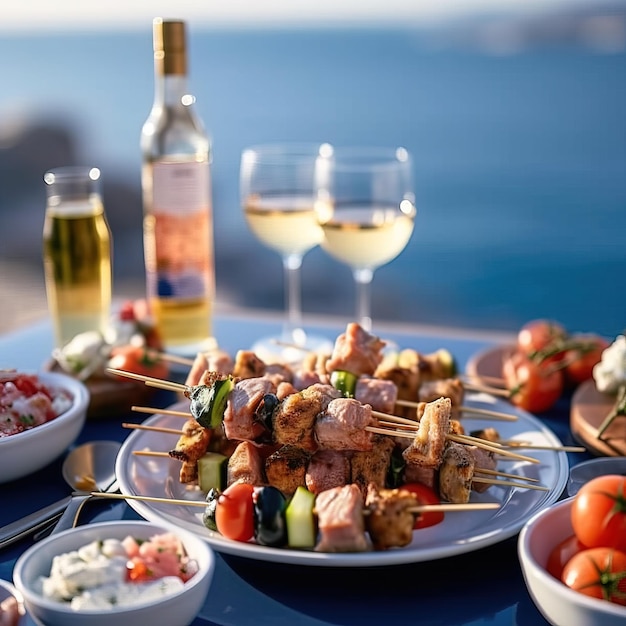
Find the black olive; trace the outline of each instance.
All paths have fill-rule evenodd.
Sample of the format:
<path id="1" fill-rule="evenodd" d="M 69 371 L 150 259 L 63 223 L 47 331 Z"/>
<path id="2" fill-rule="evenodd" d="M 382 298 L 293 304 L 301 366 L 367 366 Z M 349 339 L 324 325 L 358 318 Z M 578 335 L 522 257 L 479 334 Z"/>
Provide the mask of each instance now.
<path id="1" fill-rule="evenodd" d="M 215 519 L 216 512 L 220 491 L 212 487 L 207 494 L 206 499 L 207 504 L 202 517 L 203 524 L 210 530 L 217 531 L 217 527 Z"/>
<path id="2" fill-rule="evenodd" d="M 273 413 L 280 403 L 278 397 L 274 394 L 266 394 L 260 403 L 255 411 L 255 419 L 264 425 L 269 432 L 273 431 Z"/>
<path id="3" fill-rule="evenodd" d="M 287 528 L 285 516 L 285 512 L 287 501 L 281 491 L 272 486 L 254 487 L 253 495 L 255 528 L 255 538 L 258 544 L 273 547 L 281 547 L 287 545 Z"/>

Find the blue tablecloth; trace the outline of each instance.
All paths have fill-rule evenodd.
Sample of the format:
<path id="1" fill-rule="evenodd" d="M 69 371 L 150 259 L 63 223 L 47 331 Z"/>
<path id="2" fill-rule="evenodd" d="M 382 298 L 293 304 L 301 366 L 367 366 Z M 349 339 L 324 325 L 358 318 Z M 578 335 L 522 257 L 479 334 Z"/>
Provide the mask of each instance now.
<path id="1" fill-rule="evenodd" d="M 277 564 L 218 554 L 215 578 L 200 616 L 193 622 L 194 626 L 212 624 L 240 626 L 270 624 L 274 626 L 298 624 L 375 625 L 430 624 L 440 626 L 490 624 L 504 626 L 546 624 L 527 593 L 516 553 L 516 537 L 475 552 L 431 562 L 399 566 L 355 569 L 309 567 Z M 61 478 L 62 457 L 42 471 L 23 479 L 0 485 L 0 525 L 6 524 L 68 494 L 68 488 Z M 428 328 L 377 328 L 377 332 L 405 347 L 412 347 L 424 353 L 445 347 L 454 354 L 461 369 L 473 354 L 503 340 L 501 336 Z M 0 338 L 0 366 L 36 370 L 51 352 L 51 332 L 46 322 Z M 233 353 L 239 348 L 249 348 L 255 340 L 280 329 L 278 320 L 230 316 L 217 317 L 214 332 L 221 346 Z M 133 414 L 88 422 L 76 443 L 99 439 L 124 440 L 129 432 L 120 425 L 124 421 L 141 421 L 145 416 Z M 569 428 L 569 406 L 565 400 L 540 418 L 566 444 L 574 444 Z M 95 502 L 89 505 L 86 518 L 101 520 L 138 517 L 125 503 Z M 0 551 L 0 578 L 11 580 L 15 560 L 32 542 L 28 539 Z M 330 320 L 311 328 L 333 339 L 346 325 L 340 320 Z M 154 406 L 166 407 L 174 399 L 165 392 L 154 401 Z M 570 455 L 570 464 L 584 460 L 586 455 Z"/>

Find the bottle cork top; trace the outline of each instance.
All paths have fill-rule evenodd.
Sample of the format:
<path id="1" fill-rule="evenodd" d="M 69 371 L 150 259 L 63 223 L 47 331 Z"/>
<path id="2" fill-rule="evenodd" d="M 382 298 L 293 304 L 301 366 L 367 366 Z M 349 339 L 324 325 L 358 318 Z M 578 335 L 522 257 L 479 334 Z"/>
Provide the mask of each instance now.
<path id="1" fill-rule="evenodd" d="M 163 74 L 186 74 L 186 41 L 185 22 L 181 20 L 165 20 L 162 18 L 155 18 L 153 21 L 153 45 L 155 60 L 160 66 Z"/>

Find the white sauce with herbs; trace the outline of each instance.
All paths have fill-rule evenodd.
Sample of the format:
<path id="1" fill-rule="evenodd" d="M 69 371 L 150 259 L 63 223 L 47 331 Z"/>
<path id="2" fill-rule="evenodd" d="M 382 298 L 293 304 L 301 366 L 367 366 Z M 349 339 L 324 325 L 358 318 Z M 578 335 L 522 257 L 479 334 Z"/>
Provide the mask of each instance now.
<path id="1" fill-rule="evenodd" d="M 121 541 L 113 538 L 102 541 L 95 541 L 76 550 L 56 556 L 53 560 L 50 575 L 41 579 L 41 592 L 47 598 L 70 603 L 72 610 L 104 609 L 141 603 L 157 599 L 182 589 L 184 583 L 177 576 L 167 576 L 153 581 L 142 583 L 127 582 L 127 567 L 128 557 Z"/>

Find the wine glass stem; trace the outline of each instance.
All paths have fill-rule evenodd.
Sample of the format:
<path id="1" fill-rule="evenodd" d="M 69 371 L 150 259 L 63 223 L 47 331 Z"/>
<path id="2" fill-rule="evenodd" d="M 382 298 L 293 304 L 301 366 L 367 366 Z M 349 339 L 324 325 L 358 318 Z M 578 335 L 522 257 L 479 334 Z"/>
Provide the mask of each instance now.
<path id="1" fill-rule="evenodd" d="M 374 273 L 371 269 L 367 268 L 353 269 L 353 275 L 356 285 L 356 307 L 357 305 L 356 314 L 360 324 L 365 330 L 370 331 L 372 326 L 371 311 L 371 284 Z"/>
<path id="2" fill-rule="evenodd" d="M 298 332 L 302 326 L 301 297 L 300 274 L 300 270 L 302 263 L 302 255 L 293 254 L 283 257 L 283 267 L 284 267 L 286 307 L 287 315 L 284 331 L 285 336 L 291 341 L 297 341 Z"/>

